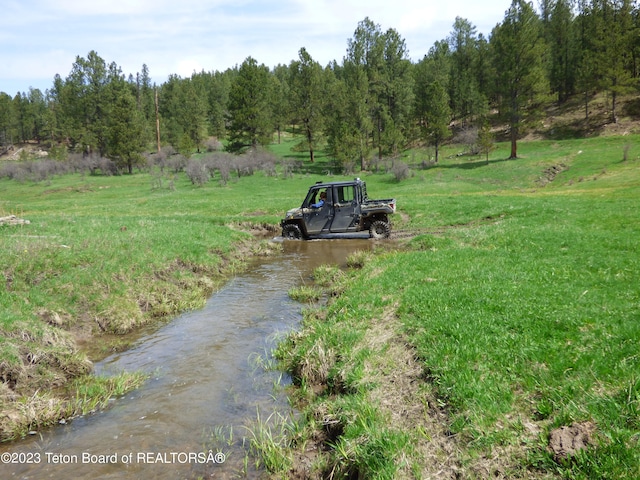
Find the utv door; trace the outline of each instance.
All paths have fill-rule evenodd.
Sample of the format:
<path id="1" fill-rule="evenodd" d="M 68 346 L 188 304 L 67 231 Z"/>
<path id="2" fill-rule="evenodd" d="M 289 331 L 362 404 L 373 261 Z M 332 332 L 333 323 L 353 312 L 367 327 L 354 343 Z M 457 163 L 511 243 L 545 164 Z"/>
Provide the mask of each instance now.
<path id="1" fill-rule="evenodd" d="M 331 227 L 331 232 L 342 232 L 355 231 L 358 226 L 358 201 L 355 194 L 355 186 L 352 185 L 334 186 L 334 218 Z"/>
<path id="2" fill-rule="evenodd" d="M 318 234 L 329 231 L 334 215 L 333 205 L 331 199 L 332 195 L 329 187 L 326 189 L 327 199 L 322 206 L 318 208 L 312 207 L 319 199 L 319 194 L 322 189 L 314 189 L 310 191 L 303 205 L 305 207 L 304 220 L 306 227 L 307 234 L 311 235 Z"/>

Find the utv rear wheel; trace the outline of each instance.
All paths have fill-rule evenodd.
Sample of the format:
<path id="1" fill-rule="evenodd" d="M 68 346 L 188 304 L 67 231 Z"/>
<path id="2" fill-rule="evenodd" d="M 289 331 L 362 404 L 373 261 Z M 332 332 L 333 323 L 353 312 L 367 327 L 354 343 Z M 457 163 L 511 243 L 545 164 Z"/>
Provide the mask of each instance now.
<path id="1" fill-rule="evenodd" d="M 294 224 L 285 224 L 282 229 L 282 235 L 285 239 L 298 240 L 302 239 L 302 233 L 298 225 Z"/>
<path id="2" fill-rule="evenodd" d="M 375 239 L 379 239 L 388 238 L 390 235 L 391 228 L 388 222 L 380 220 L 373 222 L 370 227 L 369 232 L 371 238 Z"/>

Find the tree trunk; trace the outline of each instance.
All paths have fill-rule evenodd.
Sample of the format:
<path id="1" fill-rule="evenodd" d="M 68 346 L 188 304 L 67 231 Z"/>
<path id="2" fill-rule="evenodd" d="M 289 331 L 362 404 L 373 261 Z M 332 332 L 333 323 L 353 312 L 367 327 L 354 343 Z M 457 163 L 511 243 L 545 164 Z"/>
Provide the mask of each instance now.
<path id="1" fill-rule="evenodd" d="M 584 98 L 585 114 L 585 120 L 588 120 L 589 115 L 588 114 L 588 92 L 589 91 L 585 90 Z"/>
<path id="2" fill-rule="evenodd" d="M 618 123 L 617 112 L 617 94 L 615 90 L 613 90 L 612 93 L 612 122 L 616 124 Z M 615 86 L 615 81 L 614 84 Z"/>
<path id="3" fill-rule="evenodd" d="M 517 159 L 517 148 L 518 126 L 519 118 L 516 112 L 516 107 L 512 107 L 512 112 L 510 126 L 510 133 L 511 151 L 509 159 Z"/>
<path id="4" fill-rule="evenodd" d="M 314 161 L 313 140 L 313 134 L 307 123 L 306 126 L 306 135 L 309 147 L 310 156 L 310 160 L 312 164 Z"/>
<path id="5" fill-rule="evenodd" d="M 512 127 L 510 136 L 511 138 L 511 153 L 509 159 L 517 159 L 517 131 L 515 127 Z"/>
<path id="6" fill-rule="evenodd" d="M 160 133 L 159 110 L 158 103 L 158 98 L 157 87 L 155 90 L 155 104 L 156 126 L 157 148 L 159 154 L 161 150 Z"/>

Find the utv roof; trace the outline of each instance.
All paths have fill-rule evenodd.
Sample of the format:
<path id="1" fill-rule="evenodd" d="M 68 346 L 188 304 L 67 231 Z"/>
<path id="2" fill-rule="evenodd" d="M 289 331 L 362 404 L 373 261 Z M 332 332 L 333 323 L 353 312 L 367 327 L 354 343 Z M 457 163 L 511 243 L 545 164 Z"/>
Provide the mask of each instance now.
<path id="1" fill-rule="evenodd" d="M 326 187 L 340 185 L 353 185 L 354 183 L 358 183 L 362 184 L 365 182 L 359 178 L 356 178 L 352 180 L 346 180 L 331 182 L 326 182 L 318 181 L 312 186 L 315 187 L 323 188 Z"/>

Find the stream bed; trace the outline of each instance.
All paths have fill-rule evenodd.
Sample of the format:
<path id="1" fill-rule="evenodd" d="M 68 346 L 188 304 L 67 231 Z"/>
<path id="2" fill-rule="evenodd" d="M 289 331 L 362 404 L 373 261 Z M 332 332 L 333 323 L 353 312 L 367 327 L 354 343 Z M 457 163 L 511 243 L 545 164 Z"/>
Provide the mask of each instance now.
<path id="1" fill-rule="evenodd" d="M 97 374 L 108 375 L 126 371 L 142 371 L 151 376 L 143 386 L 121 398 L 115 399 L 107 409 L 34 434 L 22 440 L 0 446 L 2 478 L 31 479 L 88 479 L 145 478 L 164 479 L 237 478 L 238 472 L 244 471 L 249 479 L 259 476 L 239 439 L 249 436 L 247 428 L 259 415 L 263 419 L 273 412 L 290 413 L 290 407 L 280 385 L 285 385 L 290 381 L 284 373 L 261 368 L 280 337 L 300 326 L 302 305 L 288 298 L 288 289 L 306 283 L 311 284 L 313 270 L 324 263 L 345 266 L 347 257 L 355 251 L 372 249 L 375 242 L 362 238 L 309 241 L 284 241 L 282 254 L 252 261 L 247 271 L 233 278 L 210 298 L 203 309 L 183 314 L 164 326 L 146 332 L 129 350 L 112 355 L 94 366 Z"/>

